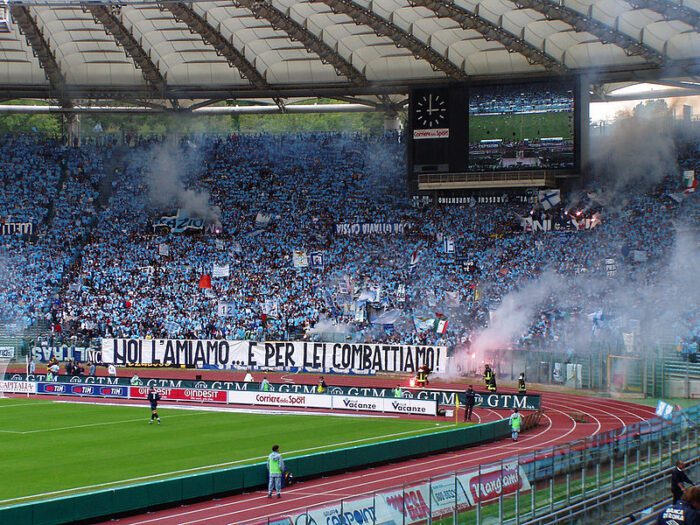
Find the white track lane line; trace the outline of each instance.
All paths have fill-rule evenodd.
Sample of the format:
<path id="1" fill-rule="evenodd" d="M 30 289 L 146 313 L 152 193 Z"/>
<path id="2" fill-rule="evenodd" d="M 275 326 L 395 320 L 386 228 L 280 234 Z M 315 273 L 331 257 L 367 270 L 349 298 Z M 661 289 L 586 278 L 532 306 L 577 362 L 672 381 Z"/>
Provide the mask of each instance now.
<path id="1" fill-rule="evenodd" d="M 355 480 L 360 481 L 376 474 L 364 472 L 359 474 L 326 481 L 319 484 L 314 484 L 312 489 L 322 489 L 308 497 L 304 492 L 308 487 L 287 490 L 285 499 L 287 503 L 291 502 L 302 501 L 310 497 L 316 498 L 320 494 L 337 496 L 342 492 L 347 490 L 349 482 Z M 214 518 L 226 517 L 256 509 L 269 508 L 269 503 L 251 507 L 249 498 L 248 500 L 217 504 L 206 508 L 186 511 L 136 522 L 130 522 L 130 525 L 139 525 L 177 518 L 203 512 L 210 513 L 212 509 L 223 509 L 230 506 L 243 504 L 246 508 L 185 522 L 177 521 L 183 525 L 187 524 L 204 523 Z M 387 469 L 381 469 L 380 474 L 382 478 L 375 481 L 356 482 L 351 485 L 357 488 L 378 483 L 386 484 L 387 480 L 404 480 L 406 475 L 405 470 L 414 470 L 416 466 L 414 462 L 409 461 Z M 512 448 L 512 444 L 501 447 L 499 452 L 484 456 L 483 444 L 471 449 L 467 449 L 466 454 L 457 454 L 458 460 L 450 459 L 450 471 L 460 470 L 454 466 L 466 466 L 471 460 L 471 456 L 476 456 L 485 459 L 503 455 L 502 450 Z M 441 458 L 435 458 L 420 462 L 421 474 L 446 469 L 444 453 Z M 546 428 L 536 434 L 531 435 L 519 441 L 519 445 L 527 441 L 531 441 L 548 432 L 553 425 L 551 418 L 545 414 L 544 416 L 549 422 Z M 542 445 L 566 436 L 575 430 L 576 421 L 570 419 L 574 425 L 566 434 L 545 442 L 538 442 L 528 448 L 537 450 Z M 290 513 L 303 512 L 310 505 L 302 505 L 293 509 L 285 509 L 284 513 Z M 367 493 L 376 492 L 373 490 L 357 492 L 355 496 L 359 497 Z M 262 519 L 278 515 L 280 512 L 258 517 Z M 289 494 L 297 494 L 302 497 L 290 499 Z M 390 487 L 385 486 L 376 490 L 388 490 Z M 439 464 L 428 468 L 424 466 L 435 463 Z M 397 472 L 388 478 L 387 473 Z M 342 484 L 337 488 L 332 488 L 332 485 Z M 421 477 L 430 477 L 429 473 Z M 312 506 L 324 504 L 316 503 Z M 518 451 L 523 448 L 517 447 Z M 265 495 L 262 490 L 260 494 Z"/>
<path id="2" fill-rule="evenodd" d="M 573 426 L 564 434 L 543 442 L 539 442 L 533 445 L 522 447 L 523 442 L 530 441 L 549 431 L 553 424 L 552 419 L 544 413 L 544 417 L 549 420 L 547 428 L 540 432 L 520 440 L 518 446 L 507 445 L 500 450 L 513 448 L 515 453 L 522 453 L 538 449 L 551 442 L 561 440 L 575 431 L 578 424 L 566 411 L 568 410 L 579 411 L 582 405 L 579 400 L 575 400 L 568 396 L 557 396 L 558 400 L 553 400 L 559 408 L 548 408 L 549 411 L 559 413 L 572 421 Z M 203 512 L 210 513 L 212 509 L 221 509 L 235 505 L 242 504 L 246 506 L 245 511 L 260 508 L 269 508 L 269 504 L 253 507 L 249 507 L 250 499 L 240 501 L 217 504 L 208 507 L 160 517 L 156 517 L 142 521 L 131 522 L 133 525 L 151 523 Z M 341 490 L 347 490 L 348 481 L 355 480 L 361 480 L 373 474 L 365 472 L 359 475 L 345 476 L 337 480 L 332 480 L 319 484 L 314 485 L 313 488 L 326 488 L 321 492 L 338 496 Z M 503 452 L 483 456 L 483 446 L 478 446 L 459 455 L 459 461 L 455 462 L 453 457 L 450 461 L 450 471 L 460 470 L 452 467 L 468 463 L 467 458 L 477 454 L 482 460 L 502 455 Z M 414 462 L 409 466 L 404 464 L 395 468 L 380 470 L 383 477 L 381 482 L 385 483 L 387 479 L 406 479 L 404 474 L 394 476 L 386 478 L 385 473 L 415 468 Z M 199 523 L 218 518 L 233 515 L 243 510 L 233 511 L 192 521 L 185 523 Z M 601 408 L 600 402 L 592 405 L 585 404 L 585 406 L 592 408 L 620 421 L 623 421 L 613 414 Z M 290 489 L 284 494 L 297 494 L 301 497 L 291 501 L 303 500 L 307 497 L 300 490 Z M 603 426 L 597 416 L 588 415 L 595 420 L 597 429 L 592 434 L 598 434 Z M 434 463 L 444 463 L 445 457 L 420 463 L 421 467 Z M 420 472 L 430 472 L 434 470 L 444 469 L 444 465 L 438 465 L 428 469 L 422 468 Z M 302 513 L 309 505 L 304 505 L 295 509 L 285 509 L 283 513 L 292 513 L 296 510 L 301 509 Z M 564 400 L 578 403 L 574 407 L 560 403 Z M 340 482 L 345 486 L 334 489 L 330 487 Z M 366 485 L 378 484 L 378 481 L 370 481 L 361 484 Z M 639 415 L 628 412 L 631 416 L 640 419 L 645 419 Z M 276 513 L 268 516 L 260 516 L 261 519 L 280 514 Z M 388 490 L 386 486 L 378 490 Z M 284 500 L 289 503 L 289 496 Z M 316 503 L 312 506 L 324 504 Z M 317 497 L 318 492 L 312 496 Z"/>
<path id="3" fill-rule="evenodd" d="M 543 442 L 539 442 L 533 445 L 525 447 L 509 445 L 500 448 L 501 452 L 479 457 L 483 459 L 487 459 L 501 455 L 503 450 L 515 449 L 513 453 L 520 454 L 534 450 L 539 450 L 542 446 L 565 438 L 576 430 L 578 423 L 566 411 L 578 411 L 579 405 L 573 407 L 559 403 L 559 408 L 552 408 L 547 410 L 560 413 L 571 420 L 573 426 L 569 431 L 564 434 Z M 232 516 L 241 512 L 247 512 L 253 509 L 269 508 L 269 504 L 252 507 L 247 504 L 251 500 L 247 500 L 245 509 L 219 514 L 212 516 L 210 515 L 205 518 L 184 522 L 183 525 L 191 525 L 208 521 L 214 519 Z M 214 508 L 221 508 L 238 503 L 236 502 L 229 503 L 211 506 L 206 509 L 185 512 L 144 521 L 134 522 L 130 525 L 136 525 L 155 522 L 164 519 L 172 518 L 199 512 L 207 512 Z M 378 483 L 384 484 L 388 480 L 396 479 L 398 481 L 405 478 L 405 474 L 401 474 L 388 477 L 384 476 L 381 480 L 362 483 L 353 485 L 356 487 L 361 486 L 367 486 Z M 549 421 L 548 427 L 544 430 L 519 441 L 520 443 L 534 439 L 547 432 L 553 425 L 551 418 L 545 414 L 544 415 Z M 303 505 L 292 509 L 284 509 L 283 514 L 292 514 L 304 512 L 310 505 Z M 345 486 L 337 489 L 330 489 L 326 488 L 322 493 L 340 497 L 339 491 L 348 489 L 346 484 Z M 353 495 L 359 497 L 383 490 L 391 490 L 385 486 Z M 602 428 L 602 424 L 598 417 L 589 414 L 589 416 L 596 421 L 596 428 L 593 434 L 599 433 Z M 430 473 L 434 470 L 443 469 L 439 466 L 430 469 L 421 468 L 421 474 L 426 474 L 421 477 L 430 477 Z M 622 421 L 613 414 L 601 408 L 599 404 L 591 406 L 597 410 Z M 340 481 L 344 484 L 350 479 L 361 479 L 368 474 L 362 474 L 351 478 L 345 477 Z M 279 516 L 280 512 L 259 516 L 255 519 L 262 519 Z M 415 465 L 408 466 L 403 465 L 397 469 L 390 469 L 395 470 L 407 468 L 413 470 Z M 465 464 L 465 461 L 450 462 L 450 466 Z M 298 501 L 306 499 L 309 496 L 299 493 L 302 497 L 290 501 Z M 316 487 L 331 485 L 336 481 L 313 486 Z M 481 451 L 473 450 L 468 454 L 463 455 L 462 459 L 467 455 L 472 455 Z M 284 493 L 287 494 L 296 494 L 293 488 Z M 323 505 L 323 503 L 317 503 L 310 506 Z M 382 470 L 382 474 L 386 474 L 387 470 Z M 289 500 L 288 496 L 285 500 L 288 504 Z M 319 494 L 313 494 L 314 499 Z M 451 471 L 458 470 L 451 467 Z M 423 466 L 427 463 L 420 463 Z M 331 504 L 330 501 L 325 504 Z"/>

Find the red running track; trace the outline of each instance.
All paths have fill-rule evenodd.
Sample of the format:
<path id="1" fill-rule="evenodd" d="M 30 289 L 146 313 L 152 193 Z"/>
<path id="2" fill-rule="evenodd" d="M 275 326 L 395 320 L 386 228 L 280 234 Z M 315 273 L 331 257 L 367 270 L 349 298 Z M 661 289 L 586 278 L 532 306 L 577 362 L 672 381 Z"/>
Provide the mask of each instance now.
<path id="1" fill-rule="evenodd" d="M 544 416 L 539 427 L 524 434 L 517 443 L 505 440 L 438 455 L 298 483 L 283 492 L 282 500 L 268 499 L 265 491 L 258 491 L 115 520 L 106 523 L 125 525 L 176 525 L 192 524 L 221 525 L 238 524 L 251 520 L 263 521 L 280 515 L 300 513 L 308 507 L 323 504 L 331 504 L 343 498 L 353 497 L 402 485 L 406 481 L 416 482 L 422 479 L 450 473 L 454 471 L 489 463 L 524 453 L 572 441 L 619 428 L 625 425 L 648 419 L 654 415 L 653 408 L 616 400 L 557 393 L 542 393 Z M 508 413 L 478 409 L 477 413 L 483 421 L 496 419 Z M 587 414 L 590 423 L 578 423 L 569 415 L 575 412 Z M 451 385 L 461 389 L 463 385 Z"/>

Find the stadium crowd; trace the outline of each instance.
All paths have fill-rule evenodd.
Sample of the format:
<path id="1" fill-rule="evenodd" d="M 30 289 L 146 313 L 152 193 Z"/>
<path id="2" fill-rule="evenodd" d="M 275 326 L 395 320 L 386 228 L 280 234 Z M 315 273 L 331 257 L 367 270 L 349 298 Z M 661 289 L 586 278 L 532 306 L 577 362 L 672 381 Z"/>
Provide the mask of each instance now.
<path id="1" fill-rule="evenodd" d="M 661 317 L 690 344 L 700 336 L 700 305 L 690 302 L 680 310 L 665 308 L 668 298 L 683 291 L 673 256 L 679 234 L 700 219 L 699 198 L 678 193 L 678 176 L 648 194 L 606 195 L 605 191 L 570 193 L 554 208 L 544 211 L 536 192 L 523 199 L 500 193 L 487 202 L 439 205 L 407 196 L 403 145 L 396 134 L 379 137 L 343 134 L 294 134 L 195 138 L 139 143 L 133 147 L 89 146 L 65 148 L 49 141 L 17 136 L 1 145 L 4 161 L 0 170 L 6 190 L 0 194 L 0 217 L 33 221 L 36 232 L 30 236 L 2 236 L 0 317 L 20 324 L 49 323 L 56 338 L 72 335 L 91 337 L 278 339 L 307 338 L 469 346 L 480 329 L 494 322 L 507 295 L 521 292 L 528 283 L 558 281 L 541 299 L 525 299 L 517 308 L 529 311 L 527 323 L 512 336 L 514 346 L 541 349 L 589 344 L 599 338 L 623 344 L 623 334 L 650 331 L 650 317 Z M 162 216 L 174 216 L 180 212 L 210 217 L 204 228 L 176 233 L 157 226 Z M 181 190 L 169 206 L 155 205 L 153 196 L 163 189 L 164 179 Z M 539 232 L 528 220 L 568 225 L 559 232 Z M 386 233 L 361 233 L 367 224 L 382 224 Z M 638 285 L 664 293 L 632 294 Z M 700 164 L 693 155 L 683 161 L 685 167 Z M 106 164 L 119 167 L 113 174 L 104 168 Z"/>
<path id="2" fill-rule="evenodd" d="M 3 190 L 0 194 L 0 219 L 4 223 L 31 223 L 31 234 L 22 236 L 6 234 L 0 239 L 0 299 L 0 318 L 8 320 L 23 329 L 39 318 L 50 319 L 49 305 L 58 298 L 64 275 L 82 246 L 81 237 L 85 234 L 94 210 L 91 205 L 96 196 L 95 186 L 102 177 L 100 156 L 95 155 L 88 149 L 66 148 L 54 141 L 37 140 L 33 137 L 19 135 L 6 138 L 0 147 L 0 174 Z"/>
<path id="3" fill-rule="evenodd" d="M 469 108 L 469 114 L 474 115 L 550 112 L 565 111 L 573 111 L 574 105 L 574 92 L 572 86 L 565 86 L 546 83 L 533 83 L 533 84 L 490 86 L 486 88 L 475 88 L 470 91 Z"/>

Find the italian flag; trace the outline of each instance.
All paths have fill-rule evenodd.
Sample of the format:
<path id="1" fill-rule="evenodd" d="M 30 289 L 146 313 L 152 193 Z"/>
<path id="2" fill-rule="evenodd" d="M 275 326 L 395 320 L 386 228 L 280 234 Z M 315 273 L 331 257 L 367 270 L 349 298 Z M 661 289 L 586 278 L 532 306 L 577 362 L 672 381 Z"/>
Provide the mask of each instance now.
<path id="1" fill-rule="evenodd" d="M 444 335 L 447 331 L 448 327 L 448 320 L 445 318 L 437 318 L 439 319 L 435 319 L 435 324 L 434 326 L 436 333 Z"/>

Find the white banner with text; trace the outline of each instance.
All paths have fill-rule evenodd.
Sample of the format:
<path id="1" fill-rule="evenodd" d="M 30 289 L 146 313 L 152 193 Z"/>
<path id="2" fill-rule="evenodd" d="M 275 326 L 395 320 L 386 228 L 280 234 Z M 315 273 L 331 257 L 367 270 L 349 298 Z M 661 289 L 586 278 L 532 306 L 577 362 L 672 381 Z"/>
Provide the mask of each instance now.
<path id="1" fill-rule="evenodd" d="M 389 372 L 415 372 L 421 365 L 426 365 L 435 373 L 445 372 L 447 365 L 447 349 L 443 346 L 424 346 L 358 343 L 270 342 L 216 340 L 126 339 L 114 339 L 104 338 L 102 342 L 102 362 L 127 366 L 134 365 L 171 365 L 195 368 L 222 368 L 241 367 L 279 369 L 297 368 L 307 370 L 326 370 L 346 373 Z"/>

